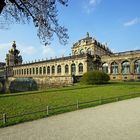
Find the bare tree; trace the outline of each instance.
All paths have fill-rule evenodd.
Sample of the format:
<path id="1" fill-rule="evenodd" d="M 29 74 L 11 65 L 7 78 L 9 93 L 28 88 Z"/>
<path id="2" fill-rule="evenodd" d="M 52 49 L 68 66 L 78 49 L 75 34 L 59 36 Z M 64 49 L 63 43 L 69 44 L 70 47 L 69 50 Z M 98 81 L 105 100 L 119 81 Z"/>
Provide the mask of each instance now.
<path id="1" fill-rule="evenodd" d="M 50 41 L 52 38 L 55 33 L 59 39 L 60 43 L 65 44 L 67 43 L 68 38 L 67 29 L 64 27 L 60 25 L 59 25 L 57 17 L 58 14 L 57 5 L 59 3 L 65 6 L 67 6 L 68 0 L 0 0 L 0 19 L 1 23 L 3 20 L 4 22 L 9 24 L 14 23 L 23 23 L 30 22 L 32 19 L 35 26 L 38 30 L 38 32 L 37 34 L 43 44 L 47 45 Z"/>

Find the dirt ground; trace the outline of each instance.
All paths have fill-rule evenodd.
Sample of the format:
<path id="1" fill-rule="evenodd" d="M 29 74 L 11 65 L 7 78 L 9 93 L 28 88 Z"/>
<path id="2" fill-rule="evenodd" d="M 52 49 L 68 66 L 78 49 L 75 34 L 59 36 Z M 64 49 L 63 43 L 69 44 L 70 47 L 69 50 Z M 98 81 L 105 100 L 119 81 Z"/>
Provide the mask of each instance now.
<path id="1" fill-rule="evenodd" d="M 113 103 L 103 105 L 92 108 L 85 109 L 72 112 L 54 116 L 43 119 L 38 120 L 21 124 L 5 128 L 0 129 L 0 140 L 140 140 L 140 98 L 134 98 L 136 99 L 132 99 Z"/>

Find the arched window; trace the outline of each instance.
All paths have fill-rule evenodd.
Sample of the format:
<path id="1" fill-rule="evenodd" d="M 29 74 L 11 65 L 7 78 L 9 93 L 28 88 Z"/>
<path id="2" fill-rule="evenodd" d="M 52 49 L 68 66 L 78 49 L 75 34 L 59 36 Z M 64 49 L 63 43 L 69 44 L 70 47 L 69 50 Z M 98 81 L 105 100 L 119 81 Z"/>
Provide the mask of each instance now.
<path id="1" fill-rule="evenodd" d="M 47 74 L 50 74 L 50 66 L 48 66 L 47 69 Z"/>
<path id="2" fill-rule="evenodd" d="M 19 69 L 19 75 L 21 75 L 21 69 Z"/>
<path id="3" fill-rule="evenodd" d="M 102 65 L 103 71 L 103 72 L 108 73 L 108 65 L 109 64 L 105 63 Z"/>
<path id="4" fill-rule="evenodd" d="M 24 75 L 26 75 L 26 69 L 24 69 Z"/>
<path id="5" fill-rule="evenodd" d="M 46 74 L 46 67 L 44 65 L 43 70 L 43 74 Z"/>
<path id="6" fill-rule="evenodd" d="M 87 52 L 90 56 L 92 53 L 91 49 L 89 48 L 88 47 Z"/>
<path id="7" fill-rule="evenodd" d="M 36 66 L 36 75 L 38 75 L 38 68 Z"/>
<path id="8" fill-rule="evenodd" d="M 71 66 L 71 73 L 73 76 L 76 72 L 76 66 L 77 65 L 73 64 Z"/>
<path id="9" fill-rule="evenodd" d="M 134 70 L 136 74 L 140 74 L 140 59 L 136 61 L 135 60 L 134 66 Z"/>
<path id="10" fill-rule="evenodd" d="M 79 69 L 79 73 L 82 73 L 83 71 L 83 64 L 81 62 L 78 67 Z"/>
<path id="11" fill-rule="evenodd" d="M 69 73 L 69 66 L 67 65 L 65 65 L 65 73 Z"/>
<path id="12" fill-rule="evenodd" d="M 84 54 L 84 50 L 82 48 L 80 51 L 80 54 Z"/>
<path id="13" fill-rule="evenodd" d="M 30 76 L 32 74 L 31 67 L 30 69 Z"/>
<path id="14" fill-rule="evenodd" d="M 16 70 L 14 70 L 14 75 L 16 75 Z"/>
<path id="15" fill-rule="evenodd" d="M 29 69 L 27 67 L 27 76 L 29 73 Z"/>
<path id="16" fill-rule="evenodd" d="M 40 67 L 39 70 L 39 74 L 42 74 L 42 67 Z"/>
<path id="17" fill-rule="evenodd" d="M 52 74 L 55 74 L 55 66 L 52 66 Z"/>
<path id="18" fill-rule="evenodd" d="M 111 65 L 111 73 L 114 74 L 118 74 L 118 64 L 116 62 L 112 62 Z"/>
<path id="19" fill-rule="evenodd" d="M 22 76 L 23 74 L 23 68 L 22 70 Z"/>
<path id="20" fill-rule="evenodd" d="M 32 69 L 33 73 L 34 75 L 35 73 L 35 68 Z"/>
<path id="21" fill-rule="evenodd" d="M 128 61 L 124 61 L 122 64 L 122 74 L 129 74 L 130 70 L 130 65 Z"/>
<path id="22" fill-rule="evenodd" d="M 61 65 L 58 65 L 57 68 L 57 73 L 61 73 Z"/>

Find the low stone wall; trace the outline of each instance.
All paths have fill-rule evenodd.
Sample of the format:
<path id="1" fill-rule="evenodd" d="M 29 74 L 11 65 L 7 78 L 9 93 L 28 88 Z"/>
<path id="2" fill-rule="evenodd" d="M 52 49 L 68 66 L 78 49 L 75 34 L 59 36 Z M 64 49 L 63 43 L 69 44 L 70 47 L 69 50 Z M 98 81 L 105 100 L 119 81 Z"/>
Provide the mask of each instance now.
<path id="1" fill-rule="evenodd" d="M 37 83 L 39 89 L 43 89 L 55 87 L 60 87 L 72 85 L 73 81 L 71 76 L 49 76 L 47 77 L 33 77 L 33 78 Z"/>
<path id="2" fill-rule="evenodd" d="M 31 77 L 32 79 L 36 81 L 37 85 L 39 90 L 44 90 L 49 88 L 53 88 L 60 87 L 69 86 L 73 84 L 73 80 L 71 76 L 49 76 L 45 77 L 41 76 L 40 77 L 38 76 L 36 77 Z M 10 85 L 11 81 L 15 80 L 17 77 L 16 78 L 12 77 L 10 77 L 8 78 L 7 87 L 11 86 Z"/>

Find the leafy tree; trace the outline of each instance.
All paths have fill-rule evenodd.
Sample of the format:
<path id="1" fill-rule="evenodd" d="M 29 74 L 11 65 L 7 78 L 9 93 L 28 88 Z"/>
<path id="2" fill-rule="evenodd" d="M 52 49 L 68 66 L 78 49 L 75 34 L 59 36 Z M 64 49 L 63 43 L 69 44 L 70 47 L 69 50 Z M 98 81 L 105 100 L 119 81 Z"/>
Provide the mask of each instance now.
<path id="1" fill-rule="evenodd" d="M 48 40 L 52 39 L 53 35 L 56 34 L 59 39 L 60 43 L 65 44 L 67 43 L 68 38 L 67 29 L 64 27 L 60 25 L 59 25 L 57 17 L 58 13 L 57 6 L 58 1 L 61 5 L 67 6 L 68 0 L 0 0 L 0 21 L 4 21 L 4 22 L 9 24 L 12 23 L 24 23 L 28 22 L 32 19 L 35 26 L 36 27 L 38 28 L 38 32 L 37 34 L 43 44 L 47 45 L 50 41 Z"/>

